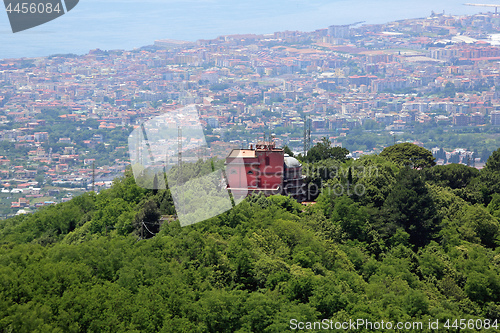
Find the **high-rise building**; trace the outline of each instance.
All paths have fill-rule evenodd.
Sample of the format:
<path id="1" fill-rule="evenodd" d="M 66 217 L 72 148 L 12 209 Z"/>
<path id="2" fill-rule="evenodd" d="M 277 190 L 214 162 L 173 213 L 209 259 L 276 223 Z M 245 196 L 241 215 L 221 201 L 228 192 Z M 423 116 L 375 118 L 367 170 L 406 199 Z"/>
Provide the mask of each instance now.
<path id="1" fill-rule="evenodd" d="M 333 25 L 328 27 L 328 35 L 329 35 L 335 38 L 349 38 L 350 36 L 350 26 L 348 25 Z"/>
<path id="2" fill-rule="evenodd" d="M 491 117 L 491 124 L 494 126 L 500 126 L 500 111 L 492 111 L 490 115 Z"/>
<path id="3" fill-rule="evenodd" d="M 453 125 L 458 126 L 465 126 L 469 125 L 469 117 L 466 115 L 462 113 L 458 114 L 454 114 L 453 117 Z"/>

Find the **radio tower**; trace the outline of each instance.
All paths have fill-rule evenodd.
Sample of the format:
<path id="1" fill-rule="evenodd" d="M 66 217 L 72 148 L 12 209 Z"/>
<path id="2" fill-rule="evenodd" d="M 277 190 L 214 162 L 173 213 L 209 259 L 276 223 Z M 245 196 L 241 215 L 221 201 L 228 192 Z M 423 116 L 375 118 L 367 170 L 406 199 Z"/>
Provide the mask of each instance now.
<path id="1" fill-rule="evenodd" d="M 178 126 L 178 182 L 177 186 L 181 187 L 182 181 L 182 131 L 181 126 Z M 183 208 L 184 202 L 183 203 L 184 197 L 182 193 L 182 197 L 180 200 L 180 205 L 179 210 L 177 215 L 179 216 L 183 212 Z"/>
<path id="2" fill-rule="evenodd" d="M 306 117 L 304 121 L 304 156 L 306 155 L 308 151 L 311 147 L 311 120 Z"/>

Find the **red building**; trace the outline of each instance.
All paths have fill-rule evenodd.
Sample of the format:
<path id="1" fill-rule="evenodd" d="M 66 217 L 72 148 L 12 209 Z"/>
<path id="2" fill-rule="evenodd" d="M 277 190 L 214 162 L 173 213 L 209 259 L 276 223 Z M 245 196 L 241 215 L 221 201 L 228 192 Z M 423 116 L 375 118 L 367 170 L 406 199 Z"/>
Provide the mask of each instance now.
<path id="1" fill-rule="evenodd" d="M 236 198 L 249 195 L 256 193 L 263 193 L 267 195 L 280 194 L 292 196 L 299 201 L 303 201 L 304 197 L 302 166 L 298 160 L 285 154 L 283 149 L 275 147 L 274 142 L 259 142 L 254 149 L 252 145 L 249 149 L 234 149 L 226 159 L 226 174 L 228 182 L 228 187 Z"/>

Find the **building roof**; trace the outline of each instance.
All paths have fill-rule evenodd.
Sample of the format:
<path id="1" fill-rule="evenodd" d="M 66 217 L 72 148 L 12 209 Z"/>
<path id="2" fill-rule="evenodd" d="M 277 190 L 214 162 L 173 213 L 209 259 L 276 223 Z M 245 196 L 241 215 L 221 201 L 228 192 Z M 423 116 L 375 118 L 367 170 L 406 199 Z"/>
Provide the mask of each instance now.
<path id="1" fill-rule="evenodd" d="M 256 158 L 256 154 L 255 150 L 245 149 L 233 149 L 228 158 Z"/>

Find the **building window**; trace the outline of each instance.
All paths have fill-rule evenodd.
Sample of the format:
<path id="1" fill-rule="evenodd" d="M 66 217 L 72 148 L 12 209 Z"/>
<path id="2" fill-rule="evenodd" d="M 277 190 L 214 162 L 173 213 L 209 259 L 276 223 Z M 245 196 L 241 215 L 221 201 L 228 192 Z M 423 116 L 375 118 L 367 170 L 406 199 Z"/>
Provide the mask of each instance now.
<path id="1" fill-rule="evenodd" d="M 249 170 L 251 171 L 248 171 L 248 174 L 251 175 L 253 174 L 253 171 Z"/>
<path id="2" fill-rule="evenodd" d="M 270 164 L 270 160 L 268 156 L 266 156 L 265 159 L 265 164 L 268 165 Z"/>

